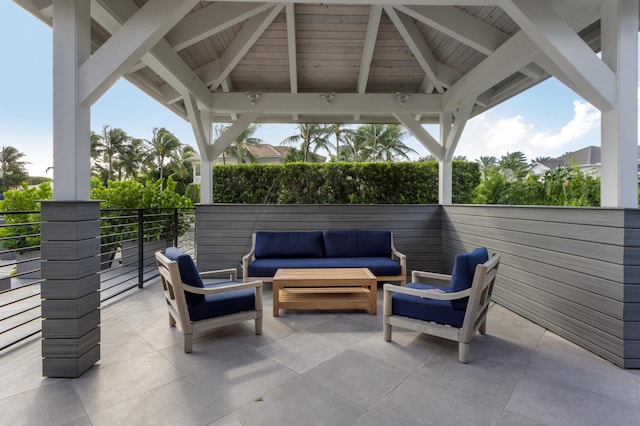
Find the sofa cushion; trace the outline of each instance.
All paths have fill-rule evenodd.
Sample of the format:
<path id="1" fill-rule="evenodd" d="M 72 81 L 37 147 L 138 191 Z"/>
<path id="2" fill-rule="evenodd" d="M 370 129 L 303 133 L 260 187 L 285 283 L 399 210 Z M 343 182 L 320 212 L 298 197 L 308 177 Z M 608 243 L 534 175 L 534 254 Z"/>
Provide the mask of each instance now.
<path id="1" fill-rule="evenodd" d="M 255 253 L 256 259 L 267 258 L 321 258 L 325 256 L 322 231 L 312 231 L 310 232 L 256 232 Z"/>
<path id="2" fill-rule="evenodd" d="M 343 257 L 391 257 L 391 232 L 382 230 L 333 230 L 324 232 L 324 244 L 326 257 L 336 258 Z"/>
<path id="3" fill-rule="evenodd" d="M 204 286 L 197 268 L 192 258 L 188 254 L 184 253 L 175 247 L 170 247 L 165 249 L 165 256 L 169 259 L 176 262 L 178 265 L 182 282 L 191 286 L 203 288 Z M 185 291 L 185 297 L 188 305 L 203 303 L 205 299 L 204 295 L 191 293 Z"/>
<path id="4" fill-rule="evenodd" d="M 475 271 L 477 265 L 485 263 L 488 259 L 488 252 L 486 248 L 477 248 L 469 253 L 460 254 L 456 256 L 451 276 L 451 281 L 449 287 L 449 292 L 455 292 L 462 291 L 471 287 Z M 466 310 L 468 298 L 450 301 L 452 308 L 458 310 Z"/>
<path id="5" fill-rule="evenodd" d="M 352 258 L 343 257 L 339 258 L 307 258 L 303 259 L 299 258 L 293 259 L 257 259 L 248 266 L 249 275 L 253 277 L 273 277 L 278 269 L 285 268 L 368 268 L 375 276 L 396 276 L 401 274 L 401 265 L 396 261 L 390 258 L 380 257 L 372 257 Z"/>
<path id="6" fill-rule="evenodd" d="M 203 295 L 203 302 L 195 305 L 187 305 L 191 321 L 196 321 L 228 315 L 240 312 L 254 310 L 255 308 L 255 291 L 252 289 L 241 289 L 232 291 L 213 294 Z M 228 282 L 222 282 L 206 285 L 205 288 L 227 285 L 238 282 L 229 280 Z"/>
<path id="7" fill-rule="evenodd" d="M 448 324 L 457 327 L 462 327 L 465 315 L 465 311 L 451 309 L 450 301 L 429 299 L 398 293 L 392 293 L 392 310 L 393 314 L 426 321 L 431 321 L 442 324 Z M 435 288 L 443 289 L 441 287 L 427 284 L 415 283 L 409 283 L 405 287 L 424 290 Z"/>

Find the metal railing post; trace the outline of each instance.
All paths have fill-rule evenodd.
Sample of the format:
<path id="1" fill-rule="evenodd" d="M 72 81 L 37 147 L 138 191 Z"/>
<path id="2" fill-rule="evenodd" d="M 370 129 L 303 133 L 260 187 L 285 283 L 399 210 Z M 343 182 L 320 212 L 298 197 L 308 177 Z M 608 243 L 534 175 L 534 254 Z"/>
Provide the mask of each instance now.
<path id="1" fill-rule="evenodd" d="M 179 222 L 179 215 L 178 208 L 174 208 L 173 215 L 173 245 L 174 247 L 178 247 L 178 242 Z"/>
<path id="2" fill-rule="evenodd" d="M 138 288 L 143 288 L 144 274 L 144 209 L 138 209 Z"/>

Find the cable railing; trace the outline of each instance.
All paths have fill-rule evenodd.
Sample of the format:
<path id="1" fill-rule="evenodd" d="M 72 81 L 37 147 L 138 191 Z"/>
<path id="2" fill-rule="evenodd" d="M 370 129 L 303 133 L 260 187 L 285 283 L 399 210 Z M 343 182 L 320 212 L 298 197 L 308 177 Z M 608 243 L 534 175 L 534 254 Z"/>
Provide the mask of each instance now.
<path id="1" fill-rule="evenodd" d="M 100 227 L 100 298 L 103 302 L 134 288 L 142 288 L 144 283 L 158 276 L 154 253 L 169 246 L 176 246 L 196 258 L 194 209 L 133 209 L 101 210 Z M 41 332 L 41 285 L 42 281 L 40 265 L 40 211 L 24 212 L 4 212 L 0 219 L 0 352 Z"/>

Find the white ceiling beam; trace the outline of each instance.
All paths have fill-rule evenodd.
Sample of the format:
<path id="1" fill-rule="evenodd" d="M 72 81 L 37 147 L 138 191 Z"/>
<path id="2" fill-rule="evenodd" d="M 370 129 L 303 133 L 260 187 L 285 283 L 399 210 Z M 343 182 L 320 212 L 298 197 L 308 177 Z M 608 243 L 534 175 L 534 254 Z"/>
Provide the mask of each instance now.
<path id="1" fill-rule="evenodd" d="M 232 92 L 234 91 L 231 79 L 229 76 L 221 83 L 221 88 L 223 92 L 227 93 Z M 237 114 L 233 113 L 231 114 L 230 115 L 231 121 L 235 122 L 237 119 Z"/>
<path id="2" fill-rule="evenodd" d="M 106 92 L 117 80 L 164 36 L 198 1 L 194 0 L 189 0 L 177 3 L 172 0 L 149 0 L 126 21 L 123 26 L 106 41 L 80 68 L 79 82 L 80 92 L 80 102 L 86 106 L 90 106 Z"/>
<path id="3" fill-rule="evenodd" d="M 509 38 L 508 34 L 469 14 L 460 9 L 454 7 L 434 6 L 407 6 L 401 5 L 394 8 L 466 45 L 488 56 L 492 53 Z"/>
<path id="4" fill-rule="evenodd" d="M 444 89 L 437 77 L 437 62 L 431 49 L 427 44 L 422 34 L 411 17 L 387 5 L 383 8 L 400 34 L 429 79 L 433 83 L 435 88 L 439 93 L 443 93 Z"/>
<path id="5" fill-rule="evenodd" d="M 215 2 L 184 17 L 172 30 L 168 32 L 165 38 L 174 49 L 178 51 L 220 32 L 234 25 L 241 23 L 262 12 L 271 8 L 272 4 L 266 3 L 234 2 L 236 3 L 222 2 Z"/>
<path id="6" fill-rule="evenodd" d="M 214 91 L 219 87 L 221 83 L 231 72 L 266 29 L 284 8 L 284 4 L 276 4 L 269 10 L 263 12 L 250 19 L 243 27 L 219 59 L 213 62 L 218 62 L 219 71 L 214 75 L 210 75 L 206 77 L 205 84 L 210 87 L 210 91 Z"/>
<path id="7" fill-rule="evenodd" d="M 366 5 L 376 4 L 385 5 L 397 5 L 401 4 L 422 5 L 461 6 L 459 5 L 478 6 L 496 6 L 497 0 L 349 0 L 347 1 L 332 1 L 328 3 L 322 3 L 325 4 L 337 4 L 341 3 L 345 4 Z M 295 3 L 308 4 L 318 4 L 319 0 L 296 0 Z M 588 2 L 593 1 L 600 1 L 598 0 L 584 0 Z M 574 0 L 578 2 L 583 0 Z M 214 0 L 206 0 L 209 1 L 216 1 Z"/>
<path id="8" fill-rule="evenodd" d="M 369 75 L 370 67 L 376 43 L 381 16 L 383 7 L 380 5 L 371 5 L 366 33 L 357 85 L 357 93 L 361 94 L 365 93 Z"/>
<path id="9" fill-rule="evenodd" d="M 297 63 L 296 35 L 295 16 L 295 5 L 292 3 L 286 3 L 286 14 L 287 36 L 288 52 L 289 64 L 290 86 L 291 93 L 298 93 Z"/>
<path id="10" fill-rule="evenodd" d="M 210 99 L 210 91 L 184 61 L 170 46 L 163 38 L 147 53 L 142 56 L 141 61 L 173 86 L 165 84 L 157 88 L 163 95 L 163 102 L 170 104 L 181 99 L 185 93 L 192 92 L 203 105 L 208 106 Z M 92 0 L 92 17 L 109 32 L 113 34 L 117 33 L 124 22 L 125 23 L 139 10 L 134 2 L 121 0 L 116 1 Z M 172 66 L 176 68 L 167 68 Z"/>
<path id="11" fill-rule="evenodd" d="M 442 112 L 441 96 L 436 94 L 410 94 L 404 105 L 400 105 L 394 94 L 384 94 L 370 93 L 366 94 L 338 93 L 328 105 L 319 93 L 262 93 L 253 106 L 245 93 L 216 93 L 212 95 L 211 109 L 214 114 L 221 114 L 251 112 L 263 112 L 267 114 L 301 115 L 308 114 L 325 115 L 344 114 L 351 115 L 356 111 L 363 115 L 372 114 L 386 114 L 408 112 L 415 114 L 433 114 Z"/>
<path id="12" fill-rule="evenodd" d="M 410 113 L 394 113 L 394 117 L 418 139 L 421 143 L 438 161 L 442 161 L 444 157 L 444 151 L 443 147 Z"/>
<path id="13" fill-rule="evenodd" d="M 544 1 L 533 2 L 520 0 L 499 0 L 500 5 L 520 27 L 571 81 L 575 82 L 579 94 L 599 109 L 604 111 L 612 109 L 615 102 L 615 75 L 612 71 L 556 12 Z"/>
<path id="14" fill-rule="evenodd" d="M 501 45 L 495 52 L 479 64 L 453 85 L 449 89 L 443 96 L 443 106 L 445 110 L 454 110 L 467 97 L 477 97 L 505 79 L 525 67 L 539 51 L 538 47 L 523 31 L 519 31 L 506 42 Z M 589 9 L 579 8 L 573 8 L 574 15 L 565 17 L 575 31 L 579 31 L 599 19 L 599 7 Z"/>
<path id="15" fill-rule="evenodd" d="M 205 110 L 204 112 L 200 110 L 196 98 L 190 94 L 186 94 L 184 98 L 189 120 L 197 143 L 200 155 L 203 161 L 213 161 L 209 156 L 209 149 L 211 145 L 211 127 L 210 112 Z"/>
<path id="16" fill-rule="evenodd" d="M 455 119 L 452 127 L 447 136 L 444 149 L 445 156 L 444 161 L 451 161 L 452 159 L 465 126 L 470 117 L 475 102 L 475 98 L 467 98 L 462 103 L 458 111 L 454 112 Z"/>
<path id="17" fill-rule="evenodd" d="M 213 144 L 208 147 L 209 151 L 208 158 L 215 160 L 217 158 L 230 146 L 233 141 L 237 138 L 260 116 L 260 112 L 249 112 L 241 115 L 238 120 L 224 131 L 217 140 L 213 142 Z"/>

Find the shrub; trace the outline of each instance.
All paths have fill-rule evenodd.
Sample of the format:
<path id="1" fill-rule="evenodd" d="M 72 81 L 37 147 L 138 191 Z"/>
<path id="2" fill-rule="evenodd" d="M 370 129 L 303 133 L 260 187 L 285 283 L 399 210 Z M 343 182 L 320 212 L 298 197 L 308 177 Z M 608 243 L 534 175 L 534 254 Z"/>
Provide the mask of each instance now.
<path id="1" fill-rule="evenodd" d="M 40 245 L 40 200 L 48 200 L 52 198 L 52 194 L 51 182 L 43 182 L 39 185 L 29 187 L 25 182 L 20 189 L 4 191 L 4 198 L 0 203 L 0 211 L 5 212 L 20 212 L 13 214 L 5 214 L 4 218 L 7 225 L 0 229 L 0 234 L 3 248 L 10 250 L 19 249 L 20 252 L 38 249 Z"/>

